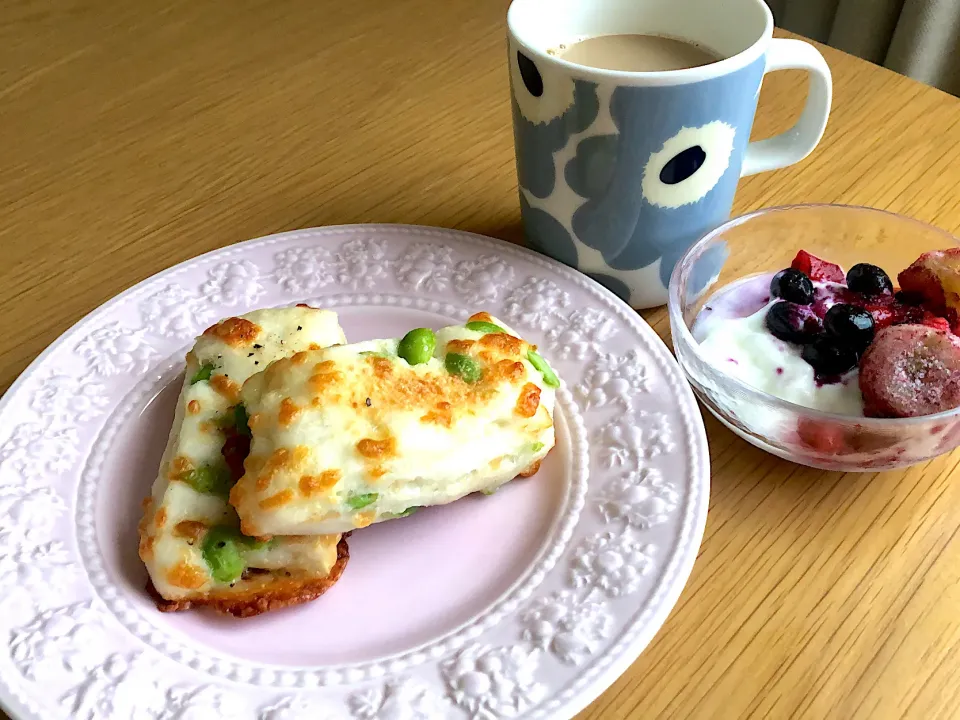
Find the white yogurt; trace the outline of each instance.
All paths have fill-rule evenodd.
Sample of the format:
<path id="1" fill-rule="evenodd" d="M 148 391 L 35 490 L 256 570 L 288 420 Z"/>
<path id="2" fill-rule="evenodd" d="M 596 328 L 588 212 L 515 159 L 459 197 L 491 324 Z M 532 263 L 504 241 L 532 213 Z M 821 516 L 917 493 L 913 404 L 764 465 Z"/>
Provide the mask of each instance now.
<path id="1" fill-rule="evenodd" d="M 765 328 L 765 316 L 769 307 L 777 300 L 771 300 L 768 293 L 756 291 L 761 281 L 769 287 L 769 277 L 750 279 L 749 284 L 738 284 L 724 289 L 708 301 L 694 324 L 693 333 L 703 354 L 718 369 L 761 391 L 799 405 L 823 411 L 854 416 L 863 416 L 863 402 L 859 387 L 857 369 L 850 371 L 837 382 L 825 384 L 817 382 L 812 367 L 801 358 L 801 346 L 778 340 Z"/>

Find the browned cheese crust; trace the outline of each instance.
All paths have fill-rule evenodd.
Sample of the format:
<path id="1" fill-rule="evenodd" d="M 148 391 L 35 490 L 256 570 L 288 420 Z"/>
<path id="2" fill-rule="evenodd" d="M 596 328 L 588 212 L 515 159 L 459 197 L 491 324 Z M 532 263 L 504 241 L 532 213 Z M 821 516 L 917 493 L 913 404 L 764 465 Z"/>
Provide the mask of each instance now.
<path id="1" fill-rule="evenodd" d="M 202 598 L 176 601 L 167 600 L 161 597 L 148 578 L 147 590 L 161 612 L 176 612 L 201 607 L 209 607 L 218 612 L 240 618 L 252 617 L 267 612 L 305 603 L 316 599 L 336 583 L 342 574 L 350 556 L 345 535 L 339 542 L 337 548 L 337 560 L 328 576 L 319 579 L 278 576 L 272 573 L 254 574 L 246 581 L 242 590 L 235 589 L 211 593 Z"/>
<path id="2" fill-rule="evenodd" d="M 542 462 L 542 460 L 538 460 L 523 471 L 519 473 L 517 477 L 523 478 L 527 478 L 531 477 L 536 474 L 539 470 Z"/>

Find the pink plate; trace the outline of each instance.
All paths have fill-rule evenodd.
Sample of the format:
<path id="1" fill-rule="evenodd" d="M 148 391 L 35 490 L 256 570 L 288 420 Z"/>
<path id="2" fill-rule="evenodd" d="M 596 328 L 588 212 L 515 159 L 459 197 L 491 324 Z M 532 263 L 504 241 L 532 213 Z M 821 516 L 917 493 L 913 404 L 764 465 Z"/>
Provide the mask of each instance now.
<path id="1" fill-rule="evenodd" d="M 693 565 L 706 516 L 709 472 L 704 430 L 693 396 L 663 343 L 634 312 L 591 279 L 530 251 L 465 233 L 419 227 L 370 225 L 320 228 L 257 239 L 204 255 L 148 279 L 86 317 L 42 354 L 0 401 L 0 630 L 8 640 L 0 657 L 0 700 L 16 718 L 102 720 L 413 720 L 431 718 L 570 717 L 596 697 L 637 657 L 669 613 Z M 339 584 L 310 605 L 238 621 L 204 611 L 161 615 L 144 592 L 145 572 L 137 556 L 136 526 L 168 433 L 184 353 L 201 329 L 222 317 L 297 302 L 335 309 L 350 341 L 402 335 L 409 327 L 450 325 L 481 309 L 503 318 L 537 344 L 565 381 L 558 395 L 558 446 L 534 478 L 513 482 L 491 497 L 478 496 L 359 531 L 349 539 L 351 559 Z"/>

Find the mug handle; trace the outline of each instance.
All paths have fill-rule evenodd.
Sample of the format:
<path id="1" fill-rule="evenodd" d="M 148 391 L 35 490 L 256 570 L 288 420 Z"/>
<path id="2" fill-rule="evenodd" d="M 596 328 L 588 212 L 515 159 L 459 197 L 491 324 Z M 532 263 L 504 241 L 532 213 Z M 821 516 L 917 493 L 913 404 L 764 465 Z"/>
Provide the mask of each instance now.
<path id="1" fill-rule="evenodd" d="M 741 177 L 785 167 L 799 162 L 812 152 L 819 142 L 824 132 L 831 107 L 832 95 L 832 81 L 830 69 L 822 55 L 814 46 L 799 40 L 774 38 L 767 49 L 765 73 L 785 69 L 799 69 L 809 71 L 810 84 L 805 106 L 797 122 L 790 130 L 770 138 L 748 143 L 741 170 Z"/>

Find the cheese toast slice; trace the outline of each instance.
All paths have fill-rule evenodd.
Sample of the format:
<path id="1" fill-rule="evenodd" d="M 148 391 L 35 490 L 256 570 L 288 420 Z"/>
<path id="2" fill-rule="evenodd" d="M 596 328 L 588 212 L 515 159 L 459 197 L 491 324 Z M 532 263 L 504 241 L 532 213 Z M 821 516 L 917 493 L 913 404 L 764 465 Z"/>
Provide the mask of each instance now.
<path id="1" fill-rule="evenodd" d="M 344 532 L 408 514 L 418 507 L 446 504 L 477 491 L 489 493 L 515 477 L 533 474 L 555 443 L 553 416 L 557 376 L 536 350 L 503 323 L 482 312 L 467 323 L 438 330 L 416 329 L 402 339 L 378 340 L 293 354 L 247 380 L 241 393 L 253 437 L 244 473 L 229 495 L 247 534 L 322 534 Z"/>
<path id="2" fill-rule="evenodd" d="M 303 306 L 288 308 L 258 310 L 239 317 L 230 317 L 205 330 L 186 357 L 186 369 L 169 438 L 150 497 L 144 501 L 144 515 L 140 524 L 139 553 L 150 575 L 150 590 L 161 611 L 181 610 L 196 606 L 210 606 L 222 612 L 242 617 L 314 599 L 336 581 L 347 560 L 346 542 L 337 533 L 298 537 L 253 538 L 240 534 L 238 516 L 228 502 L 229 489 L 242 472 L 242 463 L 250 444 L 243 409 L 236 407 L 244 380 L 281 357 L 346 342 L 335 313 Z"/>

